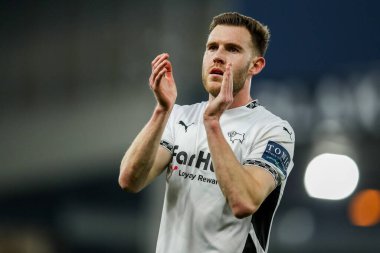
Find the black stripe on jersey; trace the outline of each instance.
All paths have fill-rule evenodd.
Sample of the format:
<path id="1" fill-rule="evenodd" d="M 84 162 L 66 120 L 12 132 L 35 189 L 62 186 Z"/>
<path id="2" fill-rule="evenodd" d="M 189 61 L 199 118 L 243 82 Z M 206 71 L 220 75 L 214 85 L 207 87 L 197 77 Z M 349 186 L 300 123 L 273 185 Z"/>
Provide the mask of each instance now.
<path id="1" fill-rule="evenodd" d="M 273 192 L 269 195 L 261 205 L 257 211 L 253 214 L 251 222 L 255 231 L 256 235 L 261 246 L 265 250 L 268 242 L 270 229 L 273 218 L 279 199 L 281 190 L 281 186 L 277 186 Z M 254 252 L 256 251 L 251 251 Z"/>
<path id="2" fill-rule="evenodd" d="M 253 241 L 250 234 L 248 234 L 248 235 L 245 246 L 242 253 L 257 253 L 257 251 Z"/>
<path id="3" fill-rule="evenodd" d="M 172 153 L 174 148 L 173 145 L 168 142 L 164 140 L 161 140 L 160 143 L 160 145 L 167 149 Z"/>
<path id="4" fill-rule="evenodd" d="M 268 171 L 273 177 L 276 183 L 276 187 L 281 184 L 281 178 L 278 172 L 278 171 L 268 164 L 262 161 L 258 160 L 247 160 L 242 164 L 245 165 L 254 165 L 262 168 Z"/>

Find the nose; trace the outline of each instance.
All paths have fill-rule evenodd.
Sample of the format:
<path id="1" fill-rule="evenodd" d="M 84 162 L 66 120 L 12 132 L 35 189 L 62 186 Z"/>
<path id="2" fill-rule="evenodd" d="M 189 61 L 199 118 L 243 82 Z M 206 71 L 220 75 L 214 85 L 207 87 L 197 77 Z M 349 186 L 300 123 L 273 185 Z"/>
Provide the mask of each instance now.
<path id="1" fill-rule="evenodd" d="M 214 63 L 223 64 L 221 65 L 225 64 L 225 60 L 223 59 L 219 56 L 215 56 L 213 60 Z"/>
<path id="2" fill-rule="evenodd" d="M 225 57 L 223 51 L 219 48 L 215 53 L 213 58 L 213 62 L 215 63 L 222 64 L 222 65 L 226 63 Z"/>

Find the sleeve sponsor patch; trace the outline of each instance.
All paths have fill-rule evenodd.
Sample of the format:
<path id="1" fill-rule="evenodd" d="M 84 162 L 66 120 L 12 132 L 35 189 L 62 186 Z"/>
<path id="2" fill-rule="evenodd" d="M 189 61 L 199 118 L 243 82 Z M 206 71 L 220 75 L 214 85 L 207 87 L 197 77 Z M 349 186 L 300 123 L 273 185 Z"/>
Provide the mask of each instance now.
<path id="1" fill-rule="evenodd" d="M 291 159 L 290 156 L 288 152 L 284 147 L 277 143 L 272 141 L 269 141 L 264 152 L 262 156 L 262 158 L 271 163 L 281 170 L 285 177 L 287 177 L 287 169 Z"/>
<path id="2" fill-rule="evenodd" d="M 174 149 L 173 145 L 168 142 L 164 140 L 161 140 L 160 143 L 160 145 L 167 149 L 172 153 L 173 151 L 173 147 Z"/>

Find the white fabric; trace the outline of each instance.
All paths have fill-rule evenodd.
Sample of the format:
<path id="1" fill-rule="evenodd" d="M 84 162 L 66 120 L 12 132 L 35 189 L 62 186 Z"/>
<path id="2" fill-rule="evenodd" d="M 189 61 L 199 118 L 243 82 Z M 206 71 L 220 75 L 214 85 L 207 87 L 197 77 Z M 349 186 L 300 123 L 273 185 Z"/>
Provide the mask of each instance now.
<path id="1" fill-rule="evenodd" d="M 172 163 L 168 167 L 166 174 L 166 191 L 156 251 L 158 253 L 180 253 L 242 252 L 249 233 L 255 233 L 251 223 L 252 216 L 241 219 L 235 218 L 223 195 L 215 176 L 211 162 L 211 157 L 207 142 L 207 138 L 203 122 L 203 114 L 208 102 L 203 102 L 191 105 L 183 106 L 175 105 L 168 122 L 162 138 L 165 147 L 173 153 Z M 287 176 L 293 167 L 294 133 L 291 127 L 287 122 L 272 114 L 262 106 L 251 105 L 226 110 L 220 120 L 223 133 L 241 165 L 251 160 L 260 161 L 266 164 L 278 174 L 281 182 L 281 193 L 277 203 L 276 208 L 280 200 Z M 269 141 L 279 144 L 288 152 L 291 160 L 285 173 L 273 163 L 263 158 L 264 150 L 270 150 Z M 257 252 L 265 252 L 267 247 L 257 248 Z M 254 243 L 259 246 L 256 236 L 253 237 Z"/>

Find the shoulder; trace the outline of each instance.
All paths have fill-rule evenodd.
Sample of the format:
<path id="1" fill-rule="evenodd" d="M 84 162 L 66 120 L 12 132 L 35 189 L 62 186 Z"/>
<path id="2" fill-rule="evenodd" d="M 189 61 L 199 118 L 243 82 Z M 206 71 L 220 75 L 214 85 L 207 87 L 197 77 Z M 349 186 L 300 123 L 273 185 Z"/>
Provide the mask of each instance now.
<path id="1" fill-rule="evenodd" d="M 173 110 L 171 114 L 171 117 L 177 117 L 179 116 L 184 117 L 189 116 L 203 112 L 203 111 L 207 104 L 207 102 L 201 102 L 197 103 L 189 105 L 181 105 L 175 104 Z"/>
<path id="2" fill-rule="evenodd" d="M 292 141 L 294 141 L 295 137 L 293 128 L 292 127 L 289 122 L 276 115 L 267 109 L 263 106 L 260 106 L 254 109 L 258 111 L 256 111 L 256 114 L 255 121 L 257 121 L 259 131 L 265 136 L 269 134 L 272 135 L 277 135 L 289 138 L 289 136 Z"/>
<path id="3" fill-rule="evenodd" d="M 288 121 L 287 121 L 276 115 L 267 109 L 263 106 L 259 106 L 257 109 L 258 113 L 258 116 L 263 124 L 267 126 L 279 125 L 284 126 L 291 127 Z"/>
<path id="4" fill-rule="evenodd" d="M 206 105 L 207 105 L 207 102 L 199 102 L 201 103 L 197 103 L 189 105 L 181 105 L 175 104 L 171 113 L 169 122 L 179 122 L 180 120 L 185 122 L 192 121 L 196 121 L 202 114 Z"/>
<path id="5" fill-rule="evenodd" d="M 207 104 L 207 102 L 203 101 L 201 102 L 188 105 L 183 105 L 175 104 L 173 110 L 173 111 L 180 112 L 184 112 L 198 110 L 202 110 Z"/>

